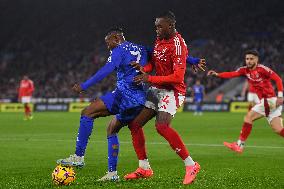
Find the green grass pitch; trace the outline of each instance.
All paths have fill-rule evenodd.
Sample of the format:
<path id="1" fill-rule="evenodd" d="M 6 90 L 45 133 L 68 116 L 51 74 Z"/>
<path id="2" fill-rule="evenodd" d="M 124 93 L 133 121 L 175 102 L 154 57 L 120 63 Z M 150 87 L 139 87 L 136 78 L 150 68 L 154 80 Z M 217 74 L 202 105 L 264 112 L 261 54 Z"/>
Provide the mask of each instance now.
<path id="1" fill-rule="evenodd" d="M 126 181 L 101 183 L 95 181 L 107 172 L 107 155 L 106 126 L 110 118 L 101 118 L 95 121 L 92 135 L 85 155 L 86 166 L 82 169 L 76 169 L 76 180 L 69 188 L 152 188 L 242 188 L 284 188 L 284 139 L 274 133 L 264 118 L 255 123 L 251 135 L 246 144 L 247 146 L 243 154 L 236 154 L 222 146 L 223 141 L 235 141 L 239 134 L 244 114 L 232 113 L 206 113 L 202 116 L 194 116 L 190 113 L 177 113 L 172 125 L 181 135 L 195 161 L 200 163 L 201 169 L 194 183 L 189 186 L 182 186 L 183 177 L 185 172 L 183 163 L 166 142 L 156 131 L 152 120 L 145 127 L 145 132 L 149 159 L 154 172 L 154 177 L 147 180 Z M 79 121 L 79 113 L 35 113 L 33 121 L 22 121 L 22 114 L 14 113 L 0 113 L 0 161 L 1 165 L 0 180 L 0 188 L 6 189 L 11 188 L 56 188 L 51 181 L 51 172 L 55 168 L 57 159 L 66 157 L 75 151 L 75 142 Z M 123 128 L 119 134 L 121 145 L 119 159 L 118 172 L 121 178 L 127 173 L 136 169 L 138 164 L 131 142 L 129 128 Z"/>

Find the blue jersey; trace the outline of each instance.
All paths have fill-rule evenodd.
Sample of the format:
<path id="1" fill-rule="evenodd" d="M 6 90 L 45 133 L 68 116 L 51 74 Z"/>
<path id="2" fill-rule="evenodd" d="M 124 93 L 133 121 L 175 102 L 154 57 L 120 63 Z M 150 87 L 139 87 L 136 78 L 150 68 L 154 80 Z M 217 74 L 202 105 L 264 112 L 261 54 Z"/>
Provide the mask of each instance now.
<path id="1" fill-rule="evenodd" d="M 145 100 L 145 93 L 143 85 L 138 85 L 133 82 L 133 78 L 138 75 L 139 72 L 134 69 L 130 64 L 132 61 L 139 62 L 143 67 L 147 63 L 148 57 L 147 51 L 145 47 L 126 41 L 125 41 L 112 50 L 110 55 L 108 58 L 107 62 L 98 72 L 85 82 L 81 84 L 82 90 L 87 90 L 91 86 L 95 84 L 100 81 L 114 71 L 118 72 L 117 73 L 117 82 L 116 89 L 122 92 L 126 97 L 130 98 L 140 104 L 144 106 Z"/>
<path id="2" fill-rule="evenodd" d="M 202 100 L 203 98 L 204 86 L 202 85 L 195 85 L 193 86 L 194 98 L 196 100 Z"/>
<path id="3" fill-rule="evenodd" d="M 143 66 L 147 64 L 148 58 L 146 48 L 129 42 L 125 42 L 113 50 L 109 59 L 115 58 L 118 65 L 116 69 L 117 71 L 117 88 L 121 91 L 126 95 L 137 100 L 143 105 L 144 105 L 145 100 L 145 96 L 144 85 L 137 85 L 134 81 L 133 83 L 133 78 L 138 75 L 139 72 L 134 69 L 130 64 L 132 61 L 138 62 Z"/>

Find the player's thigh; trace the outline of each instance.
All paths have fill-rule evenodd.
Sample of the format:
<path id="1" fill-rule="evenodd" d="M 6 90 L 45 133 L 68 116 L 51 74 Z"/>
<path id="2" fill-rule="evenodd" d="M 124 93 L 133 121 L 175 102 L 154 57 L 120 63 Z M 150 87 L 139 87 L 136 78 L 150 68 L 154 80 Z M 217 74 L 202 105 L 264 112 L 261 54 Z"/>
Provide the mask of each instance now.
<path id="1" fill-rule="evenodd" d="M 263 117 L 265 117 L 263 115 L 259 113 L 252 110 L 248 112 L 244 118 L 244 121 L 250 123 L 254 121 Z"/>
<path id="2" fill-rule="evenodd" d="M 280 133 L 283 128 L 283 124 L 282 119 L 281 117 L 276 117 L 272 119 L 270 123 L 270 125 L 274 132 L 279 133 Z"/>
<path id="3" fill-rule="evenodd" d="M 170 113 L 166 112 L 159 111 L 157 114 L 156 119 L 156 123 L 162 124 L 166 124 L 169 125 L 171 122 L 173 117 Z"/>
<path id="4" fill-rule="evenodd" d="M 108 136 L 118 133 L 123 126 L 120 121 L 115 117 L 117 116 L 113 116 L 112 120 L 109 122 L 107 129 L 107 136 Z"/>
<path id="5" fill-rule="evenodd" d="M 102 100 L 98 98 L 96 98 L 93 102 L 82 110 L 82 115 L 83 115 L 94 118 L 101 117 L 103 117 L 111 115 L 111 113 L 110 113 Z"/>
<path id="6" fill-rule="evenodd" d="M 144 107 L 141 111 L 136 117 L 136 118 L 132 121 L 137 123 L 142 126 L 143 126 L 150 120 L 154 117 L 156 116 L 156 111 L 152 109 Z"/>
<path id="7" fill-rule="evenodd" d="M 256 93 L 252 93 L 250 91 L 247 96 L 247 98 L 248 102 L 252 103 L 253 106 L 256 104 L 260 103 L 260 101 Z"/>

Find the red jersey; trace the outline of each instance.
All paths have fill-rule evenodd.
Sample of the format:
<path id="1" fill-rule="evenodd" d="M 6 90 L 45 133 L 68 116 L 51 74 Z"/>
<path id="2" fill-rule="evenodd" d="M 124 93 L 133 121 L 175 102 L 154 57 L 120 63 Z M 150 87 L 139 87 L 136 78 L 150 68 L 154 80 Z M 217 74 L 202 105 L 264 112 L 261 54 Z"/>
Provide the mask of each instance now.
<path id="1" fill-rule="evenodd" d="M 32 96 L 32 94 L 34 90 L 34 86 L 33 81 L 29 80 L 21 80 L 19 90 L 19 97 L 28 96 Z"/>
<path id="2" fill-rule="evenodd" d="M 249 83 L 248 86 L 248 91 L 251 93 L 256 93 L 256 88 L 255 90 L 254 86 Z"/>
<path id="3" fill-rule="evenodd" d="M 237 77 L 242 75 L 247 77 L 249 84 L 250 87 L 251 85 L 260 99 L 265 98 L 276 97 L 275 92 L 270 80 L 274 80 L 276 83 L 278 91 L 281 92 L 283 91 L 283 86 L 281 78 L 272 70 L 264 65 L 258 64 L 254 70 L 250 70 L 247 66 L 241 67 L 237 70 L 233 72 L 226 72 L 220 73 L 219 72 L 218 77 L 224 78 L 228 78 Z"/>
<path id="4" fill-rule="evenodd" d="M 184 95 L 186 91 L 186 87 L 184 81 L 184 76 L 186 69 L 186 58 L 188 54 L 187 46 L 184 40 L 177 31 L 174 36 L 168 40 L 162 39 L 164 40 L 157 39 L 155 43 L 154 50 L 151 63 L 147 64 L 144 68 L 144 72 L 151 72 L 154 66 L 155 68 L 156 75 L 148 77 L 148 81 L 154 85 L 155 87 L 164 89 L 173 90 Z"/>

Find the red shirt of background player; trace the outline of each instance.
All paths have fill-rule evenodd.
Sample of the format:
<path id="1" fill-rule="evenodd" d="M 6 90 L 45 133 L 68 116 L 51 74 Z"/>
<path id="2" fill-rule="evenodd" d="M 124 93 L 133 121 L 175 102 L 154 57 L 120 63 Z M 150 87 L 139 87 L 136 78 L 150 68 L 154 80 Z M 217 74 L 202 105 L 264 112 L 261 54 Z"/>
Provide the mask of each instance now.
<path id="1" fill-rule="evenodd" d="M 32 96 L 33 90 L 34 92 L 34 86 L 33 81 L 29 79 L 27 80 L 23 80 L 25 79 L 21 80 L 19 90 L 19 98 L 23 97 L 24 96 Z"/>
<path id="2" fill-rule="evenodd" d="M 278 91 L 283 91 L 283 86 L 281 80 L 277 74 L 272 70 L 264 65 L 259 64 L 255 67 L 257 68 L 253 70 L 248 69 L 246 66 L 242 67 L 241 67 L 237 70 L 233 72 L 227 72 L 219 73 L 218 77 L 223 78 L 229 78 L 241 76 L 246 76 L 248 80 L 250 86 L 252 86 L 256 94 L 258 95 L 259 99 L 266 98 L 274 97 L 276 96 L 272 85 L 270 80 L 272 79 L 276 81 L 276 83 Z"/>

